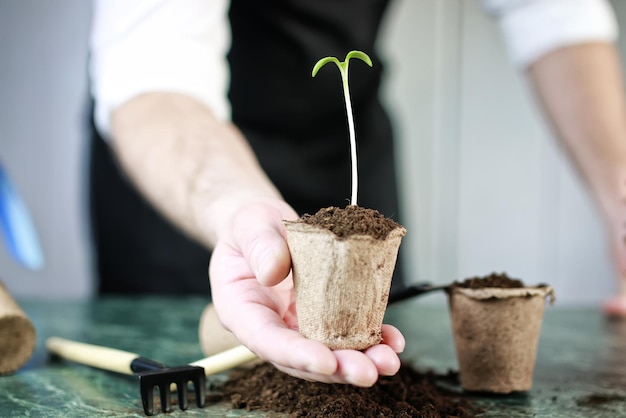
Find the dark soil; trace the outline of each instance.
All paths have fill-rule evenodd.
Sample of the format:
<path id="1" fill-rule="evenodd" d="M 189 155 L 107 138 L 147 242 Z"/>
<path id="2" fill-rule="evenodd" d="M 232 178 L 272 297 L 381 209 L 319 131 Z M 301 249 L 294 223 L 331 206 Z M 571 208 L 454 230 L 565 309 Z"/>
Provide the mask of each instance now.
<path id="1" fill-rule="evenodd" d="M 603 405 L 614 402 L 622 402 L 626 401 L 626 396 L 616 394 L 600 393 L 594 393 L 577 399 L 575 403 L 579 406 L 590 407 L 595 407 Z"/>
<path id="2" fill-rule="evenodd" d="M 483 411 L 465 399 L 461 399 L 459 394 L 437 386 L 437 381 L 450 381 L 456 374 L 438 375 L 431 373 L 420 373 L 404 364 L 398 373 L 391 377 L 382 377 L 372 388 L 361 388 L 349 385 L 327 384 L 296 379 L 279 371 L 269 363 L 261 363 L 253 368 L 233 373 L 223 388 L 223 397 L 230 400 L 233 408 L 251 410 L 261 410 L 285 414 L 292 418 L 301 417 L 421 417 L 425 418 L 454 417 L 472 417 Z"/>
<path id="3" fill-rule="evenodd" d="M 511 278 L 505 273 L 501 273 L 499 274 L 494 272 L 486 276 L 469 278 L 461 282 L 454 282 L 451 286 L 472 289 L 493 288 L 521 288 L 525 287 L 524 283 L 520 280 Z"/>
<path id="4" fill-rule="evenodd" d="M 341 238 L 345 238 L 354 235 L 369 235 L 380 240 L 384 240 L 391 231 L 400 226 L 398 223 L 386 217 L 376 210 L 353 205 L 350 205 L 344 208 L 330 207 L 321 209 L 314 215 L 306 214 L 301 217 L 300 221 L 308 224 L 315 225 L 328 229 Z"/>

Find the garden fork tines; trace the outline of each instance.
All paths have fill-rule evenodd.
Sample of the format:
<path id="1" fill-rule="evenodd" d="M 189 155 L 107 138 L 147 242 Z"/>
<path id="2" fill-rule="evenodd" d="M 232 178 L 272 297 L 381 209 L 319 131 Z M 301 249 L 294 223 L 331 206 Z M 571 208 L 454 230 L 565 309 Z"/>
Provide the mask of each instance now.
<path id="1" fill-rule="evenodd" d="M 139 357 L 132 361 L 131 368 L 139 378 L 142 403 L 146 415 L 152 415 L 154 412 L 154 387 L 158 388 L 162 412 L 171 412 L 171 394 L 172 386 L 174 383 L 178 396 L 178 405 L 181 410 L 186 410 L 189 404 L 188 399 L 188 384 L 191 382 L 194 388 L 196 403 L 199 408 L 205 407 L 206 393 L 206 378 L 204 368 L 196 366 L 189 366 L 169 367 L 149 359 L 143 357 Z"/>

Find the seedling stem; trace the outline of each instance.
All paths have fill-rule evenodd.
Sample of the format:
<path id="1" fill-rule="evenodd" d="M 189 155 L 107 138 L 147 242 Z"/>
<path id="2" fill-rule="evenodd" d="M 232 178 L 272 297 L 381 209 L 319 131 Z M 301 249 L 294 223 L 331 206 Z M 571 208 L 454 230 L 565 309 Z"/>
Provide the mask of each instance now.
<path id="1" fill-rule="evenodd" d="M 335 57 L 326 57 L 319 60 L 315 65 L 312 71 L 312 77 L 315 77 L 321 67 L 330 62 L 334 62 L 340 70 L 343 85 L 343 89 L 346 109 L 350 139 L 352 175 L 352 184 L 351 205 L 357 205 L 358 179 L 356 142 L 352 108 L 348 80 L 348 74 L 349 60 L 352 58 L 357 58 L 361 60 L 372 68 L 372 63 L 370 57 L 362 51 L 353 50 L 346 55 L 345 59 L 342 63 Z"/>

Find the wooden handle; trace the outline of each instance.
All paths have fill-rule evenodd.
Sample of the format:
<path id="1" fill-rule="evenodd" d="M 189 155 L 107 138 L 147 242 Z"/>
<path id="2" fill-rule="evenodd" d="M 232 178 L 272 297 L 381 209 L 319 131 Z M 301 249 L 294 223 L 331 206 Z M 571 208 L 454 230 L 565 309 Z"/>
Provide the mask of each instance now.
<path id="1" fill-rule="evenodd" d="M 18 305 L 9 293 L 4 285 L 0 280 L 0 375 L 12 373 L 22 367 L 30 358 L 36 347 L 36 331 L 31 321 Z"/>
<path id="2" fill-rule="evenodd" d="M 140 357 L 138 354 L 116 349 L 89 344 L 65 339 L 58 337 L 51 337 L 46 340 L 46 347 L 49 352 L 68 360 L 93 367 L 128 375 L 134 374 L 130 367 L 133 360 Z"/>
<path id="3" fill-rule="evenodd" d="M 259 358 L 257 356 L 243 345 L 240 345 L 189 364 L 191 366 L 196 366 L 204 368 L 205 375 L 208 376 L 222 372 L 244 364 Z M 176 384 L 172 383 L 170 387 L 171 392 L 176 392 L 177 388 Z"/>
<path id="4" fill-rule="evenodd" d="M 240 345 L 203 359 L 190 363 L 190 365 L 203 367 L 207 376 L 225 371 L 238 366 L 242 365 L 258 358 L 257 356 L 243 345 Z"/>

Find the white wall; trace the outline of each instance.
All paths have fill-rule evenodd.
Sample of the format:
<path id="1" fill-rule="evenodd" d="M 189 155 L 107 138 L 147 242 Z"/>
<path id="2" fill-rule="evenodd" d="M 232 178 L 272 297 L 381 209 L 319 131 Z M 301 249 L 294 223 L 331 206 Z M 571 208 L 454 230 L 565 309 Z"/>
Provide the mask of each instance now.
<path id="1" fill-rule="evenodd" d="M 43 1 L 33 0 L 0 0 L 0 159 L 30 208 L 40 235 L 46 259 L 46 266 L 41 272 L 28 271 L 11 260 L 0 239 L 0 277 L 15 297 L 60 297 L 81 298 L 91 294 L 91 285 L 88 246 L 86 236 L 84 207 L 81 194 L 85 179 L 83 172 L 85 136 L 83 129 L 86 98 L 86 67 L 87 37 L 90 21 L 90 2 L 82 0 Z"/>
<path id="2" fill-rule="evenodd" d="M 503 270 L 530 283 L 547 282 L 556 286 L 560 304 L 597 304 L 613 288 L 613 272 L 604 243 L 603 232 L 587 195 L 556 147 L 552 137 L 536 109 L 523 75 L 510 65 L 496 24 L 482 11 L 479 0 L 395 0 L 389 14 L 381 47 L 388 61 L 388 91 L 385 97 L 393 111 L 397 132 L 402 141 L 399 150 L 406 222 L 409 232 L 403 245 L 411 278 L 445 283 L 451 280 Z M 86 57 L 91 3 L 83 0 L 58 0 L 52 3 L 34 0 L 0 0 L 0 158 L 30 206 L 43 241 L 47 264 L 42 272 L 30 272 L 13 263 L 0 243 L 0 275 L 17 297 L 87 297 L 92 291 L 84 196 L 85 133 L 83 129 L 86 92 Z M 626 18 L 626 5 L 616 2 L 619 18 Z"/>

